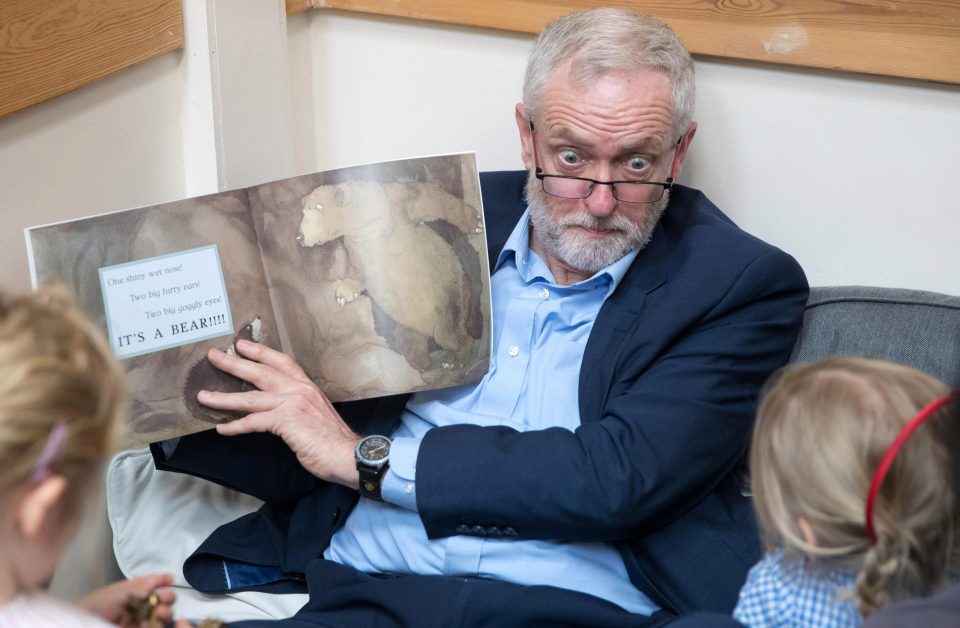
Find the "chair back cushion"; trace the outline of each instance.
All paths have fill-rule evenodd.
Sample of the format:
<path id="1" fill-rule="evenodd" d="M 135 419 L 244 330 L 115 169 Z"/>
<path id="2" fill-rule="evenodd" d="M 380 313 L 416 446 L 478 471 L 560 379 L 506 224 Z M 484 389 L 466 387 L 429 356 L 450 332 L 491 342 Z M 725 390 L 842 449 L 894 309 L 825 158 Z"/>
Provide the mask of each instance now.
<path id="1" fill-rule="evenodd" d="M 882 359 L 907 365 L 929 373 L 952 387 L 960 385 L 960 297 L 925 291 L 857 286 L 812 287 L 804 317 L 803 324 L 790 362 L 810 362 L 837 355 L 851 355 Z"/>

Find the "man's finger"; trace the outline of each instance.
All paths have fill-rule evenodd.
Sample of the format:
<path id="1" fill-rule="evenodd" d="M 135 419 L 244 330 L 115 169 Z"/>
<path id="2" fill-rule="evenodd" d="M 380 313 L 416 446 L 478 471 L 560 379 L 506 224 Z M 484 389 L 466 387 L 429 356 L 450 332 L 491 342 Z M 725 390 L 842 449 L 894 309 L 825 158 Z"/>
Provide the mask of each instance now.
<path id="1" fill-rule="evenodd" d="M 264 391 L 252 391 L 232 393 L 202 390 L 197 394 L 197 400 L 203 405 L 214 409 L 235 411 L 247 414 L 270 411 L 280 406 L 283 401 L 284 397 L 280 395 Z"/>
<path id="2" fill-rule="evenodd" d="M 252 414 L 226 423 L 217 424 L 216 429 L 219 434 L 226 436 L 231 436 L 259 432 L 272 432 L 275 422 L 273 417 L 267 413 Z"/>
<path id="3" fill-rule="evenodd" d="M 242 339 L 236 343 L 236 350 L 246 358 L 273 368 L 282 373 L 299 381 L 306 382 L 310 381 L 298 363 L 289 355 L 262 344 Z"/>
<path id="4" fill-rule="evenodd" d="M 208 359 L 215 367 L 224 372 L 237 377 L 252 384 L 263 391 L 270 383 L 271 378 L 276 385 L 276 377 L 271 377 L 271 373 L 278 374 L 275 370 L 263 364 L 234 355 L 228 354 L 218 349 L 210 349 L 207 354 Z"/>

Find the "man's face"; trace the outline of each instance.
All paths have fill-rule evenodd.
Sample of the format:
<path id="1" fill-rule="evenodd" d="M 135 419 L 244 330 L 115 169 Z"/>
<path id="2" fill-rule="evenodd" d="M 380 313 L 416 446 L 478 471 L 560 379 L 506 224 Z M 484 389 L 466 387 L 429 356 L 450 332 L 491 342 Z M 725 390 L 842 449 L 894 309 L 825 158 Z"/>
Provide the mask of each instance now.
<path id="1" fill-rule="evenodd" d="M 570 83 L 567 66 L 559 66 L 543 92 L 534 122 L 536 133 L 531 133 L 523 105 L 518 105 L 517 118 L 524 146 L 524 160 L 531 172 L 527 187 L 535 247 L 547 256 L 547 263 L 553 267 L 556 263 L 576 274 L 588 276 L 646 245 L 668 201 L 666 193 L 659 201 L 647 203 L 628 203 L 615 199 L 610 185 L 596 185 L 588 198 L 568 199 L 548 195 L 533 174 L 535 141 L 539 164 L 544 174 L 584 177 L 600 181 L 631 180 L 663 181 L 677 172 L 692 132 L 686 135 L 680 147 L 675 147 L 672 100 L 669 81 L 663 74 L 650 71 L 611 74 L 601 77 L 585 88 Z M 655 198 L 663 191 L 659 186 L 649 186 L 650 198 Z"/>

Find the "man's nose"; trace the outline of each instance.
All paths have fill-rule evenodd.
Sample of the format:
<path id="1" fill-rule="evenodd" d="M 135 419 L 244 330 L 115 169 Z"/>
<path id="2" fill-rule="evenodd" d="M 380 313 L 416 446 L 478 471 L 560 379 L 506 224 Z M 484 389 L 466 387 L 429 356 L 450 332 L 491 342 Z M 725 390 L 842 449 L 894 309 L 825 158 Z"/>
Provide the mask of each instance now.
<path id="1" fill-rule="evenodd" d="M 608 183 L 597 182 L 594 187 L 591 193 L 586 199 L 586 205 L 591 214 L 595 216 L 602 217 L 610 215 L 616 206 L 617 202 L 613 194 L 613 185 Z"/>

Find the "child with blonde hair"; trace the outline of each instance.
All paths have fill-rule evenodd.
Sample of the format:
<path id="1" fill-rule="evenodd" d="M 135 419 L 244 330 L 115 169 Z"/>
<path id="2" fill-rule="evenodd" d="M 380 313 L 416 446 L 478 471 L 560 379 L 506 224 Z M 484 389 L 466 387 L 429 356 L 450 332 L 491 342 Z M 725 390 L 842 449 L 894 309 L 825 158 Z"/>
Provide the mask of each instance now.
<path id="1" fill-rule="evenodd" d="M 137 626 L 141 620 L 130 619 L 124 610 L 136 596 L 146 596 L 153 626 L 171 619 L 172 590 L 159 588 L 172 583 L 170 575 L 154 574 L 116 583 L 95 591 L 74 607 L 42 592 L 59 559 L 76 532 L 84 501 L 103 459 L 113 447 L 125 400 L 124 375 L 100 333 L 73 304 L 64 290 L 52 286 L 36 293 L 15 297 L 0 295 L 0 626 Z"/>
<path id="2" fill-rule="evenodd" d="M 767 555 L 750 571 L 733 616 L 749 626 L 858 626 L 873 611 L 898 598 L 929 595 L 940 588 L 955 565 L 957 502 L 953 489 L 945 407 L 953 400 L 943 383 L 915 369 L 883 361 L 858 358 L 836 358 L 786 369 L 778 376 L 761 402 L 750 454 L 752 486 L 759 525 Z"/>

